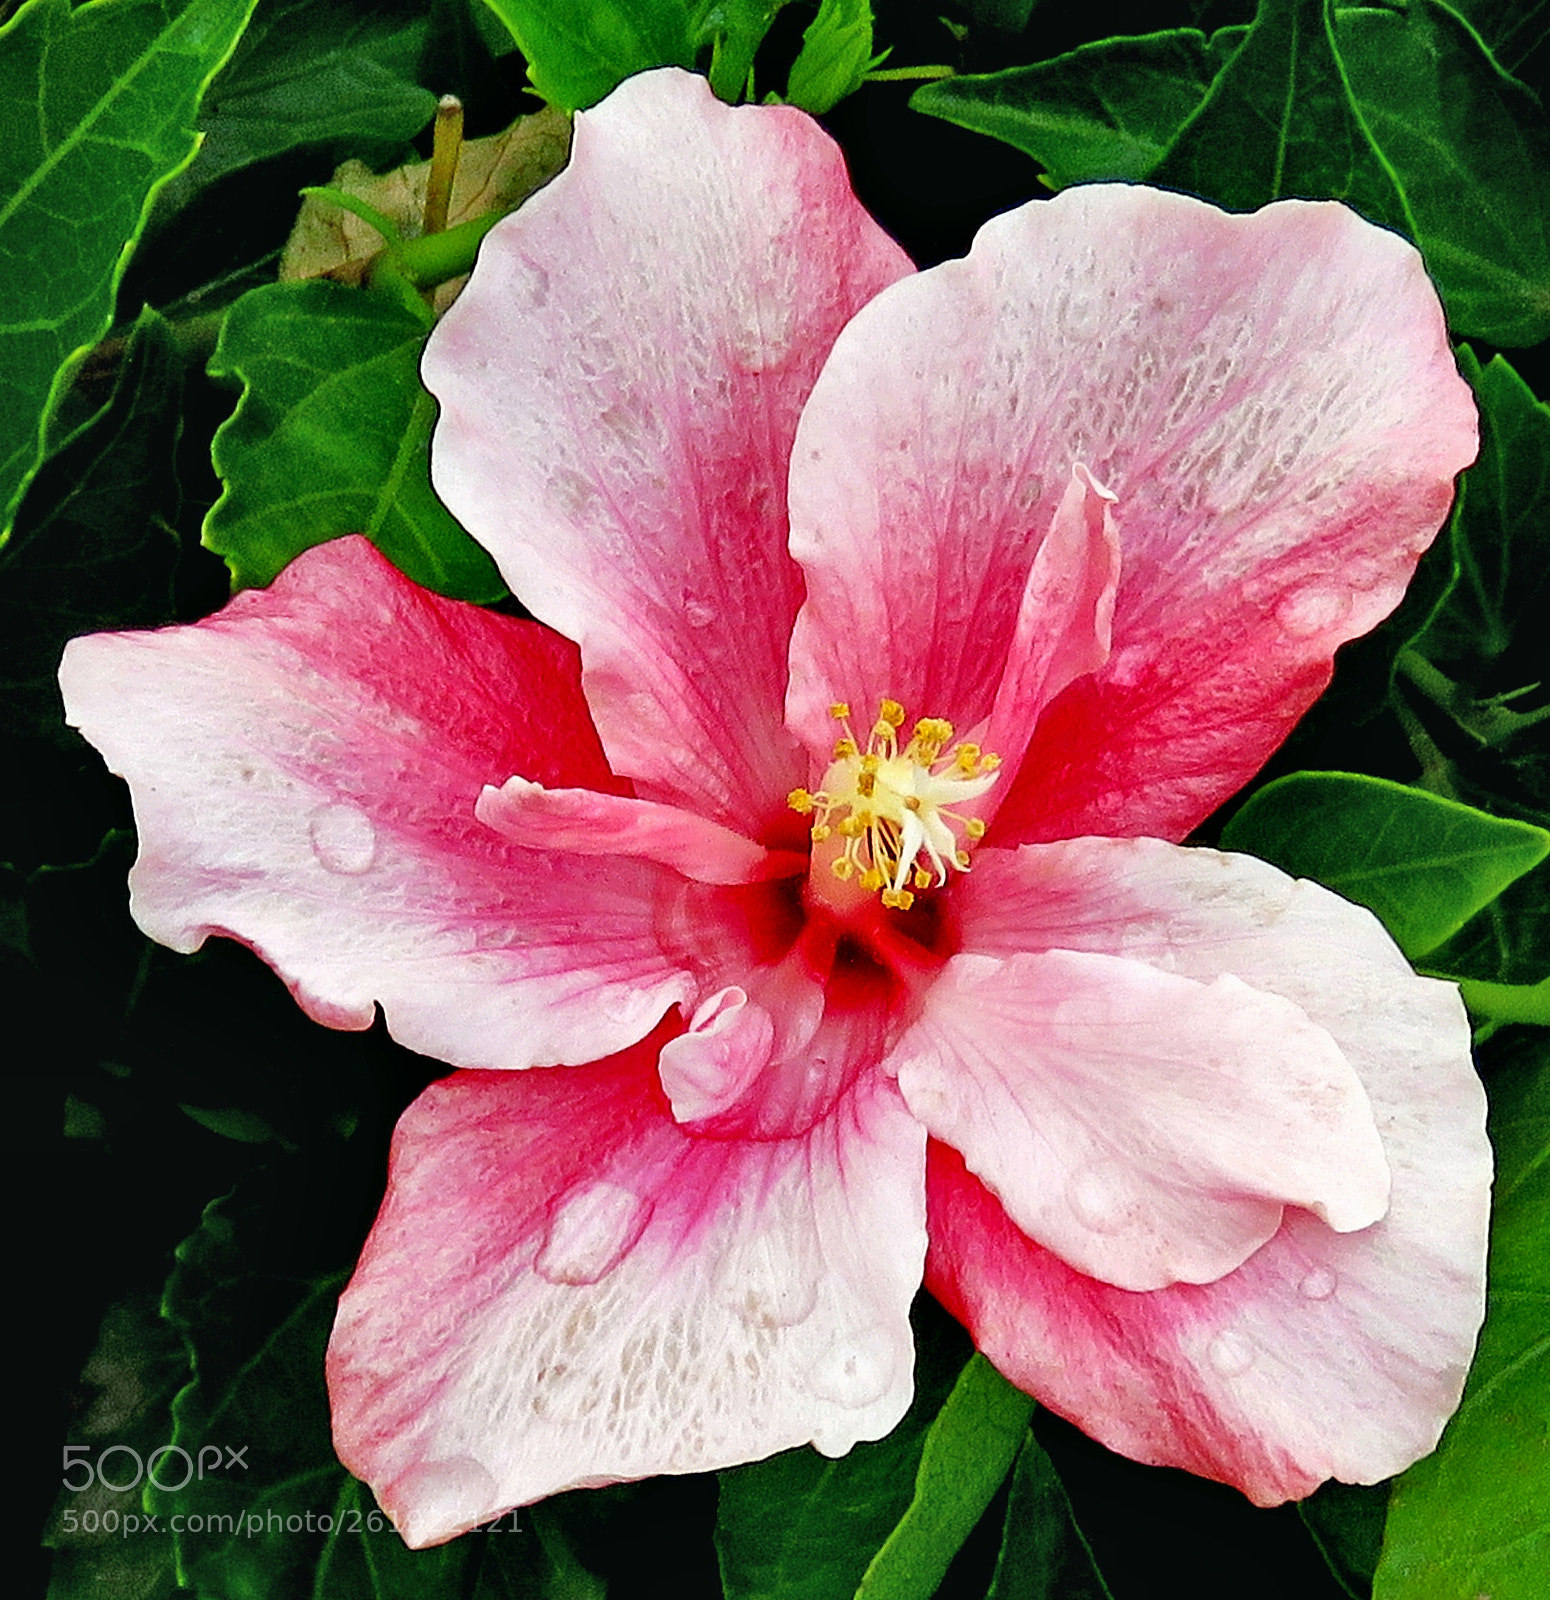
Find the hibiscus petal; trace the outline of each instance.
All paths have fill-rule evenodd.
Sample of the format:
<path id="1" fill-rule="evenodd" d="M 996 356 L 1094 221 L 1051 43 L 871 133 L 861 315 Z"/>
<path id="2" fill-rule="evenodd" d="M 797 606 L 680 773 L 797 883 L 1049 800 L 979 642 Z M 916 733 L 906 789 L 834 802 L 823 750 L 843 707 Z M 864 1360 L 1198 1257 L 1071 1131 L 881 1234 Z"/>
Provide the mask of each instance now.
<path id="1" fill-rule="evenodd" d="M 597 108 L 578 116 L 570 167 L 485 239 L 475 275 L 428 345 L 423 376 L 443 406 L 432 455 L 436 488 L 535 614 L 581 645 L 588 699 L 613 766 L 638 781 L 645 796 L 687 806 L 755 836 L 780 815 L 784 794 L 806 774 L 781 720 L 787 641 L 801 595 L 801 575 L 786 553 L 785 471 L 800 409 L 839 329 L 877 291 L 909 270 L 909 262 L 853 199 L 840 152 L 812 119 L 794 110 L 724 107 L 699 77 L 667 69 L 631 78 Z"/>
<path id="2" fill-rule="evenodd" d="M 344 539 L 307 551 L 267 590 L 242 593 L 219 614 L 194 626 L 75 639 L 60 673 L 70 719 L 131 784 L 142 849 L 131 877 L 133 915 L 151 938 L 188 952 L 214 932 L 242 939 L 279 970 L 310 1014 L 333 1027 L 368 1028 L 380 1001 L 394 1035 L 412 1048 L 462 1066 L 509 1067 L 589 1060 L 643 1037 L 670 1006 L 695 992 L 683 960 L 663 950 L 668 919 L 692 915 L 698 889 L 650 862 L 517 849 L 474 817 L 481 788 L 518 768 L 549 784 L 616 787 L 587 716 L 573 646 L 545 628 L 435 596 L 404 579 L 361 538 Z"/>
<path id="3" fill-rule="evenodd" d="M 475 807 L 478 819 L 522 846 L 592 856 L 617 855 L 661 863 L 696 881 L 715 884 L 742 884 L 805 873 L 809 858 L 793 852 L 770 851 L 730 829 L 676 807 L 582 789 L 549 789 L 516 775 L 499 787 L 485 787 Z"/>
<path id="4" fill-rule="evenodd" d="M 658 1085 L 650 1044 L 611 1061 L 560 1071 L 458 1075 L 433 1086 L 406 1112 L 395 1138 L 388 1198 L 341 1306 L 328 1358 L 336 1443 L 344 1463 L 370 1483 L 411 1546 L 437 1543 L 513 1507 L 571 1487 L 725 1466 L 810 1442 L 832 1455 L 889 1430 L 911 1398 L 912 1344 L 907 1313 L 924 1258 L 923 1135 L 888 1082 L 870 1074 L 803 1139 L 696 1139 L 675 1125 Z"/>
<path id="5" fill-rule="evenodd" d="M 1056 951 L 1008 958 L 955 956 L 930 991 L 921 1016 L 890 1058 L 907 1103 L 933 1135 L 959 1150 L 1023 1231 L 1087 1275 L 1132 1291 L 1216 1280 L 1236 1267 L 1278 1230 L 1284 1204 L 1308 1207 L 1342 1232 L 1370 1226 L 1387 1208 L 1389 1175 L 1366 1095 L 1332 1039 L 1296 1006 L 1225 975 L 1208 984 L 1114 956 Z"/>
<path id="6" fill-rule="evenodd" d="M 1079 840 L 1009 852 L 983 851 L 959 901 L 966 947 L 1002 953 L 1052 944 L 1122 953 L 1197 980 L 1231 972 L 1256 989 L 1285 996 L 1331 1034 L 1367 1088 L 1393 1179 L 1386 1217 L 1365 1231 L 1338 1235 L 1308 1213 L 1289 1209 L 1277 1235 L 1233 1273 L 1207 1286 L 1181 1284 L 1138 1296 L 1088 1278 L 1027 1238 L 951 1149 L 932 1146 L 928 1286 L 969 1325 L 982 1349 L 1009 1377 L 1105 1444 L 1132 1457 L 1225 1480 L 1264 1506 L 1307 1494 L 1327 1477 L 1374 1483 L 1429 1452 L 1458 1401 L 1482 1314 L 1490 1154 L 1484 1131 L 1484 1096 L 1469 1059 L 1469 1030 L 1454 986 L 1415 976 L 1370 913 L 1252 859 L 1146 841 Z"/>
<path id="7" fill-rule="evenodd" d="M 1452 479 L 1476 451 L 1474 407 L 1448 351 L 1440 309 L 1414 249 L 1335 203 L 1280 202 L 1250 216 L 1228 215 L 1189 197 L 1131 186 L 1078 186 L 990 221 L 969 254 L 896 285 L 859 313 L 838 341 L 804 412 L 791 465 L 792 546 L 809 585 L 792 650 L 792 723 L 815 750 L 822 746 L 821 707 L 832 698 L 869 706 L 882 693 L 968 729 L 989 712 L 1015 631 L 1028 574 L 1077 463 L 1113 492 L 1123 558 L 1107 664 L 1072 683 L 1043 715 L 1016 787 L 1000 798 L 1000 837 L 1059 837 L 1087 833 L 1181 835 L 1248 778 L 1328 680 L 1335 647 L 1370 628 L 1392 608 L 1450 505 Z"/>

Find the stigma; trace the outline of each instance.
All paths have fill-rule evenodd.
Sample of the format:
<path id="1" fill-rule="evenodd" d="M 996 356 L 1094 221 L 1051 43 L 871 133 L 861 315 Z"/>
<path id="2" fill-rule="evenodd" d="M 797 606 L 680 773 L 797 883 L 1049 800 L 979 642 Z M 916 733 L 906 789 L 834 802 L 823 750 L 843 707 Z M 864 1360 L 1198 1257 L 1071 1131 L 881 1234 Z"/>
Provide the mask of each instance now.
<path id="1" fill-rule="evenodd" d="M 879 894 L 883 905 L 905 911 L 914 903 L 915 891 L 945 884 L 950 870 L 967 871 L 970 865 L 969 844 L 985 834 L 984 820 L 960 809 L 984 795 L 999 778 L 1000 758 L 971 743 L 955 743 L 952 723 L 937 717 L 920 718 L 902 747 L 899 736 L 907 715 L 899 701 L 884 699 L 863 748 L 851 729 L 849 704 L 835 703 L 829 711 L 842 730 L 819 790 L 793 789 L 787 800 L 793 811 L 812 815 L 811 837 L 816 846 L 827 846 L 828 870 L 836 879 Z"/>

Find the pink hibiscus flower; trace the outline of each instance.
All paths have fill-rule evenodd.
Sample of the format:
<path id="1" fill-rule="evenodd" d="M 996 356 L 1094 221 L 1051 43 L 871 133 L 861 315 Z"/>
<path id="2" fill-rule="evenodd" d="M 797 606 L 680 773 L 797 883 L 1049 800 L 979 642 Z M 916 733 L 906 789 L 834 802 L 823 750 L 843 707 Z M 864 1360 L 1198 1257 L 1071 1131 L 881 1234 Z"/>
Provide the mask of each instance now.
<path id="1" fill-rule="evenodd" d="M 539 620 L 518 621 L 423 592 L 355 538 L 320 547 L 200 625 L 75 641 L 62 671 L 72 718 L 132 785 L 141 837 L 133 910 L 147 933 L 182 951 L 216 931 L 252 945 L 321 1022 L 362 1029 L 380 1008 L 400 1041 L 462 1069 L 417 1099 L 397 1129 L 387 1200 L 340 1310 L 328 1361 L 339 1453 L 420 1546 L 567 1487 L 731 1464 L 808 1442 L 833 1455 L 894 1426 L 911 1397 L 910 1301 L 923 1279 L 1009 1378 L 1119 1452 L 1234 1482 L 1259 1504 L 1394 1473 L 1431 1448 L 1458 1395 L 1480 1319 L 1489 1156 L 1457 991 L 1414 974 L 1370 914 L 1256 861 L 1176 843 L 1252 775 L 1329 678 L 1334 650 L 1392 609 L 1476 448 L 1475 415 L 1416 252 L 1338 205 L 1285 202 L 1246 217 L 1136 186 L 1081 187 L 991 221 L 967 257 L 918 274 L 857 204 L 828 137 L 793 109 L 727 109 L 685 73 L 642 75 L 579 120 L 569 170 L 490 236 L 470 285 L 431 341 L 424 371 L 443 408 L 434 454 L 437 487 Z"/>

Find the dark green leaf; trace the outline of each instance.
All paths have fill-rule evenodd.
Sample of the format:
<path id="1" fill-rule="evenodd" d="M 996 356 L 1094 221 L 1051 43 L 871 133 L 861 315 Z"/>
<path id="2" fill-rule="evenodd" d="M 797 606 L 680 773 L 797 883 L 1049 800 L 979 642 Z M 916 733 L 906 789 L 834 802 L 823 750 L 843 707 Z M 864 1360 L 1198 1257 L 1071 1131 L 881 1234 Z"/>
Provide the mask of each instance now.
<path id="1" fill-rule="evenodd" d="M 1459 350 L 1460 367 L 1476 392 L 1481 421 L 1481 454 L 1462 482 L 1460 508 L 1450 535 L 1459 578 L 1411 647 L 1478 698 L 1509 695 L 1537 686 L 1550 691 L 1550 648 L 1546 644 L 1545 620 L 1550 614 L 1550 407 L 1539 401 L 1509 363 L 1498 355 L 1482 370 L 1467 346 Z"/>
<path id="2" fill-rule="evenodd" d="M 1492 1078 L 1491 1131 L 1497 1159 L 1487 1317 L 1461 1408 L 1449 1424 L 1437 1452 L 1415 1465 L 1395 1482 L 1383 1552 L 1374 1584 L 1374 1600 L 1449 1600 L 1486 1594 L 1494 1600 L 1541 1600 L 1550 1563 L 1550 1474 L 1546 1470 L 1546 1419 L 1550 1417 L 1550 1043 Z"/>
<path id="3" fill-rule="evenodd" d="M 1032 67 L 930 85 L 916 93 L 911 105 L 1015 144 L 1044 164 L 1052 183 L 1141 178 L 1247 211 L 1282 196 L 1339 199 L 1418 242 L 1457 331 L 1504 344 L 1531 343 L 1550 334 L 1550 139 L 1539 100 L 1501 71 L 1468 27 L 1440 0 L 1411 0 L 1402 12 L 1362 8 L 1330 14 L 1325 0 L 1263 0 L 1250 30 L 1223 29 L 1209 40 L 1193 30 L 1102 41 Z"/>
<path id="4" fill-rule="evenodd" d="M 69 1432 L 78 1466 L 69 1478 L 88 1487 L 60 1491 L 44 1539 L 55 1552 L 47 1600 L 170 1600 L 177 1592 L 171 1535 L 147 1528 L 136 1464 L 142 1468 L 172 1437 L 171 1405 L 175 1392 L 188 1380 L 189 1364 L 185 1349 L 173 1329 L 158 1316 L 154 1297 L 139 1293 L 113 1306 L 103 1319 L 99 1340 L 80 1377 L 90 1399 Z M 103 1487 L 95 1472 L 101 1462 L 110 1481 L 127 1485 L 120 1491 Z M 95 1513 L 86 1529 L 80 1526 L 87 1512 Z M 157 1473 L 165 1474 L 164 1456 Z"/>
<path id="5" fill-rule="evenodd" d="M 1332 1479 L 1323 1484 L 1312 1496 L 1298 1504 L 1298 1511 L 1337 1580 L 1354 1600 L 1368 1600 L 1382 1545 L 1389 1495 L 1388 1483 L 1371 1486 L 1346 1484 Z"/>
<path id="6" fill-rule="evenodd" d="M 404 573 L 440 593 L 471 600 L 490 601 L 505 592 L 493 565 L 437 500 L 429 483 L 428 442 L 436 408 L 418 378 L 418 361 L 427 326 L 415 312 L 378 296 L 320 281 L 275 285 L 249 293 L 229 311 L 210 369 L 213 376 L 238 378 L 246 387 L 236 411 L 217 433 L 212 457 L 226 489 L 207 519 L 204 541 L 228 560 L 236 586 L 265 585 L 300 551 L 346 533 L 365 532 Z"/>
<path id="7" fill-rule="evenodd" d="M 709 75 L 713 91 L 726 102 L 734 103 L 743 97 L 757 52 L 779 12 L 790 0 L 712 0 L 711 5 L 701 7 L 697 36 L 710 35 L 713 52 Z"/>
<path id="8" fill-rule="evenodd" d="M 1364 131 L 1343 72 L 1330 22 L 1327 0 L 1264 0 L 1242 44 L 1216 76 L 1204 100 L 1181 127 L 1164 158 L 1148 176 L 1157 184 L 1199 194 L 1231 209 L 1250 210 L 1287 195 L 1348 200 L 1370 218 L 1414 234 L 1401 191 Z"/>
<path id="9" fill-rule="evenodd" d="M 869 1566 L 857 1591 L 857 1600 L 931 1600 L 955 1556 L 1003 1482 L 1027 1435 L 1034 1401 L 1003 1378 L 982 1355 L 976 1354 L 965 1368 L 927 1434 L 910 1505 Z"/>
<path id="10" fill-rule="evenodd" d="M 625 78 L 643 70 L 665 65 L 694 66 L 698 33 L 685 0 L 485 0 L 509 29 L 528 62 L 534 88 L 547 100 L 569 110 L 583 109 L 599 101 Z"/>
<path id="11" fill-rule="evenodd" d="M 868 70 L 881 59 L 873 57 L 873 15 L 870 0 L 822 0 L 817 15 L 804 33 L 802 49 L 791 69 L 786 96 L 788 102 L 819 116 L 860 87 Z"/>
<path id="12" fill-rule="evenodd" d="M 1516 71 L 1520 64 L 1550 33 L 1550 0 L 1454 0 L 1453 8 L 1471 24 L 1500 63 L 1510 71 Z"/>
<path id="13" fill-rule="evenodd" d="M 1406 954 L 1415 959 L 1433 951 L 1514 881 L 1550 855 L 1550 834 L 1529 824 L 1494 816 L 1439 796 L 1384 779 L 1353 774 L 1304 772 L 1287 776 L 1258 791 L 1222 830 L 1222 848 L 1254 854 L 1296 876 L 1307 877 L 1376 912 Z"/>
<path id="14" fill-rule="evenodd" d="M 902 1422 L 883 1440 L 858 1445 L 846 1455 L 832 1461 L 809 1449 L 794 1450 L 721 1474 L 716 1539 L 727 1600 L 850 1600 L 874 1555 L 909 1507 L 927 1433 L 972 1350 L 960 1327 L 923 1296 L 915 1306 L 917 1352 L 914 1401 Z"/>
<path id="15" fill-rule="evenodd" d="M 229 55 L 252 9 L 253 0 L 105 0 L 73 10 L 67 0 L 28 0 L 0 33 L 0 308 L 0 362 L 6 374 L 7 404 L 0 412 L 0 541 L 9 532 L 18 501 L 43 457 L 47 425 L 78 358 L 109 331 L 118 282 L 157 192 L 195 153 L 194 120 L 204 88 Z"/>
<path id="16" fill-rule="evenodd" d="M 1111 1600 L 1110 1592 L 1075 1520 L 1066 1492 L 1049 1456 L 1030 1433 L 1018 1454 L 1007 1508 L 1003 1541 L 991 1588 L 985 1600 Z"/>
<path id="17" fill-rule="evenodd" d="M 1532 344 L 1550 335 L 1550 136 L 1539 100 L 1495 65 L 1472 32 L 1446 5 L 1430 0 L 1411 0 L 1402 14 L 1372 8 L 1341 13 L 1338 35 L 1341 60 L 1372 147 L 1395 176 L 1406 212 L 1387 211 L 1389 185 L 1373 182 L 1370 164 L 1358 167 L 1351 202 L 1372 219 L 1402 225 L 1422 250 L 1456 332 L 1511 346 Z M 1282 192 L 1342 195 L 1336 188 L 1288 188 Z M 1325 176 L 1315 161 L 1303 181 L 1317 184 Z"/>
<path id="18" fill-rule="evenodd" d="M 161 196 L 154 221 L 159 226 L 208 186 L 243 168 L 296 149 L 317 150 L 325 169 L 348 157 L 385 158 L 397 153 L 434 117 L 437 95 L 415 83 L 416 69 L 427 39 L 424 7 L 399 3 L 358 9 L 329 0 L 261 0 L 242 41 L 205 96 L 198 124 L 206 135 L 197 157 Z"/>
<path id="19" fill-rule="evenodd" d="M 147 627 L 173 619 L 172 585 L 180 548 L 174 530 L 180 496 L 173 464 L 180 426 L 181 358 L 166 322 L 147 309 L 129 336 L 112 395 L 101 411 L 73 434 L 43 467 L 19 513 L 12 539 L 0 554 L 0 629 L 8 643 L 7 668 L 0 682 L 0 728 L 12 737 L 36 733 L 57 741 L 67 739 L 56 675 L 65 641 L 91 629 Z"/>
<path id="20" fill-rule="evenodd" d="M 1084 181 L 1143 178 L 1162 158 L 1180 127 L 1201 103 L 1222 60 L 1212 41 L 1196 29 L 1181 29 L 1133 38 L 1118 38 L 1090 44 L 1052 60 L 980 76 L 968 75 L 925 85 L 911 98 L 912 107 L 1014 145 L 1041 163 L 1056 188 Z M 1242 30 L 1233 30 L 1235 43 L 1242 38 Z"/>

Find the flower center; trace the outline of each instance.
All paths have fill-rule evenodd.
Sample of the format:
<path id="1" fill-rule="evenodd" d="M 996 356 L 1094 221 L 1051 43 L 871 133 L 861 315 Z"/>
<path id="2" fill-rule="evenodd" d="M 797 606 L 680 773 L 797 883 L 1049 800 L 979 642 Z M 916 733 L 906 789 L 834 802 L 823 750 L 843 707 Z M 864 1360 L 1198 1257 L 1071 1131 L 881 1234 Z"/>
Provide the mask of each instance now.
<path id="1" fill-rule="evenodd" d="M 829 871 L 842 882 L 856 881 L 863 890 L 880 892 L 883 905 L 905 911 L 913 904 L 913 890 L 945 884 L 949 867 L 966 872 L 971 862 L 965 842 L 982 838 L 986 826 L 980 818 L 953 809 L 980 798 L 998 779 L 1000 758 L 966 742 L 950 746 L 954 733 L 951 722 L 930 716 L 917 721 L 909 741 L 900 749 L 899 731 L 906 718 L 902 704 L 885 698 L 863 750 L 851 729 L 849 704 L 833 704 L 830 714 L 844 729 L 819 790 L 793 789 L 787 803 L 800 814 L 813 814 L 811 838 L 820 847 L 838 835 L 839 846 L 830 845 Z"/>

